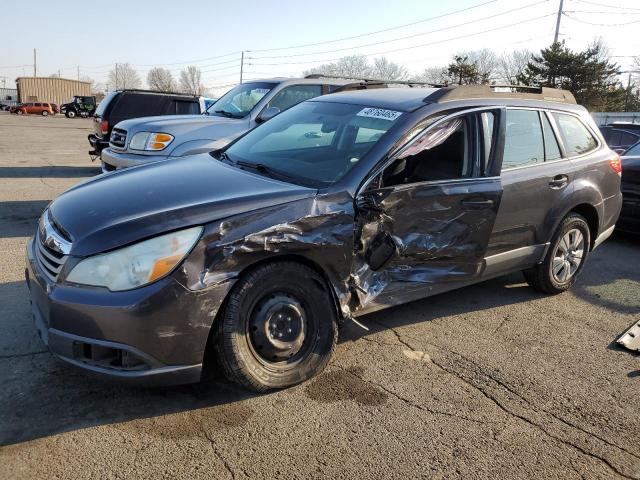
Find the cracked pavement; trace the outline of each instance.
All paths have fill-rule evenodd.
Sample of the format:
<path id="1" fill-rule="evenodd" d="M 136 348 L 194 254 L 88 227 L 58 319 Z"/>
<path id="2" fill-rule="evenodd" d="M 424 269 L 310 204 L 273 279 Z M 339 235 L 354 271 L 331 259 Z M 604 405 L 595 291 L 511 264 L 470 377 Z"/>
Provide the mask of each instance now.
<path id="1" fill-rule="evenodd" d="M 41 345 L 32 326 L 23 271 L 23 249 L 45 204 L 69 187 L 99 172 L 89 160 L 86 136 L 91 127 L 90 120 L 10 116 L 0 112 L 0 310 L 0 479 L 52 478 L 192 478 L 301 478 L 640 478 L 640 356 L 617 347 L 614 341 L 640 314 L 640 239 L 616 234 L 593 254 L 573 290 L 551 298 L 532 291 L 516 274 L 360 318 L 368 332 L 350 322 L 344 327 L 333 359 L 324 374 L 298 387 L 265 395 L 252 395 L 215 378 L 207 384 L 160 389 L 131 388 L 92 378 L 52 357 Z"/>

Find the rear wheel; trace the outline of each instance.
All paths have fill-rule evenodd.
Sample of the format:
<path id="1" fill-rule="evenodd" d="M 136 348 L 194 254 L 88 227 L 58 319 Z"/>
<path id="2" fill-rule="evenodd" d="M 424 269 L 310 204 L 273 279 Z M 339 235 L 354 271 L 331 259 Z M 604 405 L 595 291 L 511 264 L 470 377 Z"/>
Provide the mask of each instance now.
<path id="1" fill-rule="evenodd" d="M 328 362 L 337 340 L 337 319 L 331 296 L 322 277 L 312 269 L 302 264 L 286 261 L 260 266 L 240 279 L 231 292 L 219 322 L 215 347 L 218 361 L 228 379 L 246 388 L 261 392 L 273 389 L 288 387 L 302 382 L 322 371 Z"/>
<path id="2" fill-rule="evenodd" d="M 42 116 L 48 116 L 49 114 L 49 112 L 45 110 L 44 109 L 41 113 Z"/>
<path id="3" fill-rule="evenodd" d="M 588 224 L 582 215 L 575 214 L 569 214 L 562 222 L 555 233 L 543 262 L 523 272 L 526 280 L 530 286 L 545 293 L 554 294 L 563 292 L 570 288 L 575 282 L 586 261 L 590 247 L 590 232 Z"/>
<path id="4" fill-rule="evenodd" d="M 21 110 L 17 110 L 16 113 L 18 115 L 23 115 L 24 112 Z"/>
<path id="5" fill-rule="evenodd" d="M 66 117 L 69 118 L 74 118 L 76 115 L 75 111 L 71 110 L 67 110 L 65 114 Z"/>

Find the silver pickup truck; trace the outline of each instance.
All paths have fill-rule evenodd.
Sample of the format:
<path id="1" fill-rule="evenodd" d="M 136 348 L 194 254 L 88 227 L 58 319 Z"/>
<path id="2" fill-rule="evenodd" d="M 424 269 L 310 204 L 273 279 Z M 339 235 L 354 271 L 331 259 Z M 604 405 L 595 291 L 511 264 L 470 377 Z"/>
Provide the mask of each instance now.
<path id="1" fill-rule="evenodd" d="M 361 88 L 361 82 L 350 80 L 312 76 L 314 78 L 278 78 L 252 81 L 240 84 L 225 94 L 202 115 L 160 116 L 132 119 L 120 122 L 113 128 L 108 147 L 101 152 L 102 167 L 103 172 L 215 150 L 223 147 L 244 133 L 288 108 L 307 99 L 349 88 Z"/>

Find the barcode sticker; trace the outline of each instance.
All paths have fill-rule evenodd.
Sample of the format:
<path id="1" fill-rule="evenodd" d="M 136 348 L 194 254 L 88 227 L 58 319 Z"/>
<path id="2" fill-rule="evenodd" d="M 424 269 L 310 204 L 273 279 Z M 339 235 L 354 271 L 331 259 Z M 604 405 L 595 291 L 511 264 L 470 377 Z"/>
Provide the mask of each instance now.
<path id="1" fill-rule="evenodd" d="M 396 120 L 402 113 L 402 112 L 384 109 L 371 107 L 367 107 L 358 112 L 357 116 L 367 117 L 380 119 L 392 121 Z"/>

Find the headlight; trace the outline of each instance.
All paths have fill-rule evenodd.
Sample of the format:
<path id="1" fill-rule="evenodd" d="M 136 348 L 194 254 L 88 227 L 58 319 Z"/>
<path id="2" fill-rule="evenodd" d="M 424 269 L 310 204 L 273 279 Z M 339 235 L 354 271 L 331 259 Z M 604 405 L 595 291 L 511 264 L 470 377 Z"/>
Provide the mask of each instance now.
<path id="1" fill-rule="evenodd" d="M 104 254 L 96 255 L 83 260 L 75 266 L 67 277 L 67 281 L 81 284 L 106 287 L 113 291 L 118 291 L 132 289 L 150 283 L 167 275 L 181 262 L 198 240 L 202 232 L 203 227 L 194 227 L 153 238 Z"/>
<path id="2" fill-rule="evenodd" d="M 135 150 L 158 151 L 165 149 L 174 139 L 172 135 L 164 133 L 144 132 L 137 132 L 131 139 L 129 143 L 129 148 Z"/>

